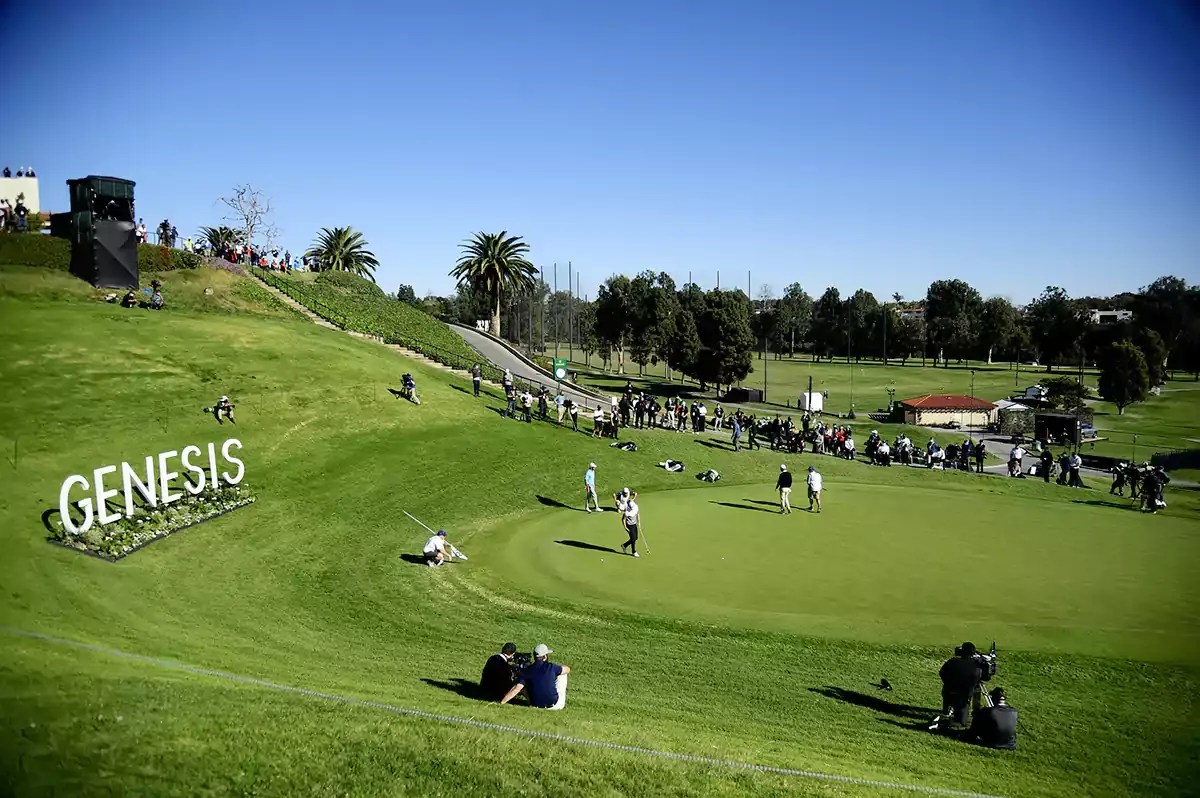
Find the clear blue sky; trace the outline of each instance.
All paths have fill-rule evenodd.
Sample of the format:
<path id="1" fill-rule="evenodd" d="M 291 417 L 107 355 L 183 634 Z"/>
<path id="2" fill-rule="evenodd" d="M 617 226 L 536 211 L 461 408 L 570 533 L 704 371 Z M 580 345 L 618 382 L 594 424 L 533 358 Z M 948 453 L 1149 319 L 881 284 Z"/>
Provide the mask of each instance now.
<path id="1" fill-rule="evenodd" d="M 964 277 L 984 293 L 1026 302 L 1051 282 L 1081 296 L 1137 288 L 1165 273 L 1200 280 L 1200 12 L 1195 4 L 1149 0 L 728 3 L 477 3 L 335 2 L 80 3 L 0 3 L 6 68 L 0 162 L 37 167 L 45 207 L 64 209 L 67 178 L 104 173 L 137 180 L 138 211 L 150 225 L 168 216 L 184 233 L 221 219 L 217 196 L 246 181 L 273 196 L 284 242 L 298 252 L 320 227 L 350 224 L 363 231 L 382 262 L 378 280 L 388 291 L 408 282 L 420 293 L 447 293 L 458 243 L 473 231 L 507 229 L 527 237 L 538 265 L 576 264 L 588 294 L 613 271 L 663 270 L 711 288 L 720 269 L 722 285 L 771 284 L 776 292 L 796 280 L 816 295 L 827 286 L 917 297 L 937 277 Z"/>

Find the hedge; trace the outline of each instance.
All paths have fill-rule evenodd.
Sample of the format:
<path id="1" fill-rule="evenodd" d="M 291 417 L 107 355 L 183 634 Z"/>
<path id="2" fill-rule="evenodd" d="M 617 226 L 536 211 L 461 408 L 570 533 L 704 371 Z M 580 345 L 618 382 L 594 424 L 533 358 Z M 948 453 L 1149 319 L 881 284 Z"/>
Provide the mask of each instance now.
<path id="1" fill-rule="evenodd" d="M 71 257 L 71 242 L 65 239 L 38 233 L 10 233 L 0 235 L 0 263 L 64 270 L 69 270 Z M 198 268 L 202 263 L 202 258 L 196 254 L 154 245 L 145 244 L 138 246 L 138 264 L 140 272 L 158 272 Z"/>

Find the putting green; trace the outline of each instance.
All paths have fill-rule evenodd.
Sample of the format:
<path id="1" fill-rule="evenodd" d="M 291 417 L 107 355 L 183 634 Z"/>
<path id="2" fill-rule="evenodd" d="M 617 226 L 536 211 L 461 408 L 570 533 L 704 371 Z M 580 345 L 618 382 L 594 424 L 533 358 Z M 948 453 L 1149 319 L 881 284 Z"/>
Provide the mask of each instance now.
<path id="1" fill-rule="evenodd" d="M 1179 518 L 1144 515 L 1112 507 L 873 484 L 840 483 L 828 486 L 824 513 L 807 514 L 803 486 L 795 490 L 795 513 L 780 516 L 771 486 L 708 487 L 644 494 L 639 498 L 644 536 L 639 560 L 618 553 L 624 537 L 617 512 L 587 514 L 568 508 L 540 511 L 527 523 L 482 536 L 473 543 L 490 572 L 553 606 L 555 598 L 581 604 L 596 601 L 638 612 L 858 640 L 937 644 L 964 636 L 1030 649 L 1194 662 L 1200 636 L 1198 602 L 1190 583 L 1199 550 L 1194 524 Z"/>

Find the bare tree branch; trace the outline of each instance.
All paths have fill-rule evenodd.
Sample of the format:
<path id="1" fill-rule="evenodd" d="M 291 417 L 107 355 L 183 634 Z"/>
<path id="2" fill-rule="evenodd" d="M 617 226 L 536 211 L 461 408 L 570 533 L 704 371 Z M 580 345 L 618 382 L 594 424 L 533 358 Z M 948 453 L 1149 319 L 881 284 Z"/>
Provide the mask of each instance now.
<path id="1" fill-rule="evenodd" d="M 230 210 L 225 219 L 238 225 L 245 231 L 245 241 L 252 246 L 256 236 L 266 241 L 269 247 L 276 239 L 278 232 L 273 220 L 273 209 L 270 198 L 248 184 L 234 186 L 231 196 L 219 198 Z"/>

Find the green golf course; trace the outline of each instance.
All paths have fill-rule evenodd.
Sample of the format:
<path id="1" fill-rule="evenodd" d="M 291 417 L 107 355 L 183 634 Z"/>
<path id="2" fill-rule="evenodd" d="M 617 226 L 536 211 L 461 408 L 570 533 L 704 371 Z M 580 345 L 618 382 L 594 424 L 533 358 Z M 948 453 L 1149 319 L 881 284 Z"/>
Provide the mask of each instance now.
<path id="1" fill-rule="evenodd" d="M 114 306 L 66 274 L 0 265 L 0 384 L 6 411 L 0 419 L 0 641 L 0 785 L 6 795 L 265 795 L 864 795 L 953 790 L 992 795 L 1185 795 L 1195 792 L 1200 741 L 1195 719 L 1200 656 L 1196 571 L 1200 491 L 1171 486 L 1166 511 L 1144 515 L 1100 485 L 1082 492 L 1035 481 L 729 450 L 721 438 L 628 430 L 640 449 L 630 453 L 551 424 L 505 420 L 498 390 L 474 399 L 468 378 L 303 320 L 253 280 L 203 271 L 162 276 L 175 305 L 160 313 Z M 112 564 L 47 542 L 63 479 L 107 465 L 234 437 L 238 438 L 256 503 L 172 535 Z M 964 639 L 986 648 L 995 638 L 1001 655 L 998 677 L 1023 717 L 1019 750 L 992 752 L 924 731 L 941 704 L 937 668 Z M 509 639 L 523 652 L 544 641 L 573 672 L 565 712 L 480 702 L 471 691 L 485 659 Z M 623 557 L 616 513 L 583 514 L 582 472 L 596 461 L 601 497 L 627 485 L 640 493 L 644 534 L 641 558 Z M 792 515 L 778 515 L 772 487 L 782 461 L 800 477 L 811 462 L 826 476 L 825 511 L 809 515 L 799 478 Z M 471 559 L 434 569 L 419 562 L 427 532 L 403 516 L 406 511 L 449 536 Z M 423 402 L 419 407 L 389 395 L 404 370 L 415 374 Z M 200 412 L 223 393 L 237 404 L 236 426 Z M 1166 393 L 1154 400 L 1171 409 L 1191 393 Z M 688 463 L 682 475 L 658 467 L 668 457 Z M 715 485 L 694 479 L 706 467 L 721 471 Z M 784 769 L 763 772 L 714 760 Z"/>

